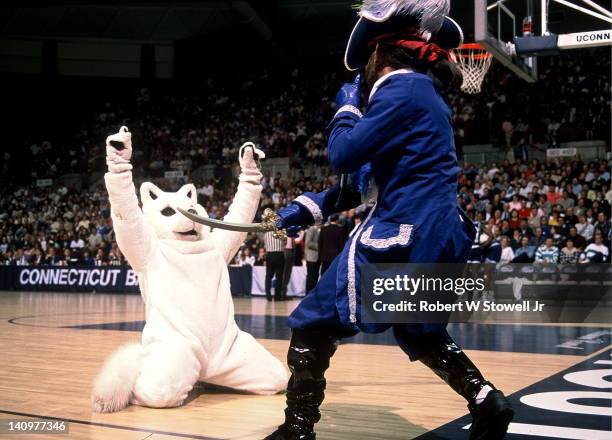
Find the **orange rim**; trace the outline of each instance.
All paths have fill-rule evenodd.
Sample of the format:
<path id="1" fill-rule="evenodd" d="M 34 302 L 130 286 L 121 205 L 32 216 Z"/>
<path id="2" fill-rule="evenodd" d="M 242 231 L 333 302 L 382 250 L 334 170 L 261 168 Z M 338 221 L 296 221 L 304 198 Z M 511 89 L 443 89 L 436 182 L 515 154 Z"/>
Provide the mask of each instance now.
<path id="1" fill-rule="evenodd" d="M 456 51 L 456 55 L 463 58 L 471 58 L 477 60 L 491 58 L 492 54 L 486 51 L 486 49 L 481 45 L 477 43 L 467 43 L 460 46 Z M 481 53 L 463 53 L 464 50 L 471 51 L 481 51 Z"/>

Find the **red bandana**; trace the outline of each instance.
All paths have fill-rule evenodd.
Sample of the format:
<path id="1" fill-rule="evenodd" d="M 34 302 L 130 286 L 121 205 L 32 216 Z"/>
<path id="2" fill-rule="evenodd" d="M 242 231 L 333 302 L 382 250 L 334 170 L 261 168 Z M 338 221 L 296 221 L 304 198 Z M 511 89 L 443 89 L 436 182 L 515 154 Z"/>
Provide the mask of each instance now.
<path id="1" fill-rule="evenodd" d="M 420 62 L 428 64 L 433 63 L 441 59 L 451 60 L 450 53 L 433 43 L 429 43 L 419 36 L 414 32 L 408 32 L 385 34 L 378 37 L 369 43 L 370 47 L 379 43 L 383 43 L 401 47 L 408 49 L 413 53 Z"/>

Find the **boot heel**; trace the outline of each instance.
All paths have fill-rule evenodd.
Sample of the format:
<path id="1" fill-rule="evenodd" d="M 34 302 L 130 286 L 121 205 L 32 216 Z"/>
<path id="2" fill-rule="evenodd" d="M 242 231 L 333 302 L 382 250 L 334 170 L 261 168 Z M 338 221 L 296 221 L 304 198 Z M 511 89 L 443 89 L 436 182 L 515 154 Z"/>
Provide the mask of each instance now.
<path id="1" fill-rule="evenodd" d="M 470 428 L 470 440 L 501 440 L 505 437 L 509 425 L 514 416 L 514 412 L 508 400 L 500 390 L 494 390 L 490 392 L 482 403 L 478 405 L 470 405 L 470 411 L 473 417 L 473 422 Z"/>

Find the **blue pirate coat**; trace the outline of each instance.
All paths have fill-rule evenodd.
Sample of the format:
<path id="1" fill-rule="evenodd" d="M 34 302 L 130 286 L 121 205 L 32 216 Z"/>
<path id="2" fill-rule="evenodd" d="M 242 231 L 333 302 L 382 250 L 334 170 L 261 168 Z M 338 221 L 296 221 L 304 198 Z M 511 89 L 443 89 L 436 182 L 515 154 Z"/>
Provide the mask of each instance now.
<path id="1" fill-rule="evenodd" d="M 334 295 L 334 301 L 328 297 L 330 305 L 335 304 L 340 325 L 359 331 L 376 332 L 385 330 L 389 325 L 360 324 L 360 271 L 363 263 L 436 262 L 466 262 L 475 232 L 473 224 L 458 210 L 456 201 L 458 164 L 454 144 L 450 110 L 428 76 L 402 69 L 384 76 L 375 84 L 364 115 L 356 107 L 346 106 L 339 109 L 329 127 L 328 153 L 331 167 L 340 173 L 363 173 L 365 166 L 377 185 L 378 193 L 376 203 L 367 217 L 353 233 L 335 263 L 335 283 L 323 279 L 319 281 L 331 284 L 324 295 Z M 343 206 L 337 206 L 338 186 L 320 193 L 305 193 L 293 201 L 309 210 L 316 222 L 321 222 L 329 215 L 358 205 L 360 201 L 353 198 L 346 199 Z M 317 309 L 322 309 L 320 297 L 316 306 L 310 305 L 308 296 L 289 319 L 289 327 L 301 328 L 317 324 Z M 411 329 L 416 332 L 435 330 L 438 325 L 414 324 Z"/>

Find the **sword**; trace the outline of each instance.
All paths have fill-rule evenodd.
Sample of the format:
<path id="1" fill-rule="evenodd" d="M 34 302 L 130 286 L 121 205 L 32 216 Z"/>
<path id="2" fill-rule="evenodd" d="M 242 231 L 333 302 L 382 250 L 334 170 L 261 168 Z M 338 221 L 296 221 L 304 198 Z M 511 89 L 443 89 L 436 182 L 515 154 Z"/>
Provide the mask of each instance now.
<path id="1" fill-rule="evenodd" d="M 265 209 L 262 215 L 262 223 L 241 223 L 229 222 L 221 220 L 204 217 L 189 212 L 181 208 L 176 208 L 180 213 L 195 222 L 213 228 L 217 228 L 231 231 L 242 232 L 273 232 L 275 238 L 282 240 L 286 240 L 287 236 L 285 231 L 276 227 L 276 221 L 278 220 L 278 216 L 272 209 L 268 208 Z"/>

